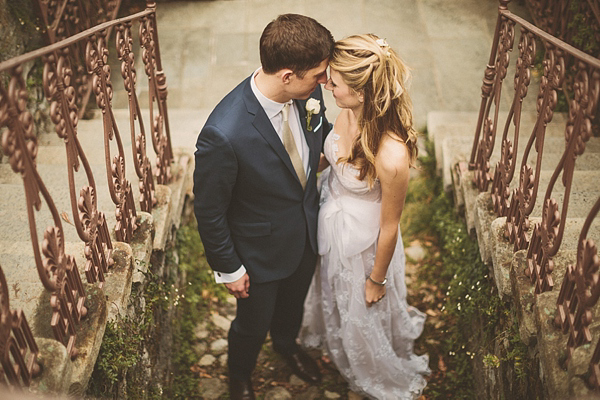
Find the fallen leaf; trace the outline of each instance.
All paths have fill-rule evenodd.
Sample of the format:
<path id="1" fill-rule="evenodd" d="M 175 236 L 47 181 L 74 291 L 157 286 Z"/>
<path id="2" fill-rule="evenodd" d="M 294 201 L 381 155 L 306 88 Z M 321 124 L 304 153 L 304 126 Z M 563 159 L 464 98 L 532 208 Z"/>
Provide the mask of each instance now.
<path id="1" fill-rule="evenodd" d="M 438 310 L 434 310 L 428 309 L 424 312 L 428 315 L 432 317 L 436 317 L 440 315 L 440 312 Z"/>
<path id="2" fill-rule="evenodd" d="M 325 364 L 330 364 L 331 362 L 331 360 L 326 356 L 324 355 L 321 357 L 321 361 Z"/>
<path id="3" fill-rule="evenodd" d="M 60 214 L 61 218 L 67 223 L 74 226 L 74 225 L 70 220 L 68 214 L 64 211 L 63 210 Z"/>
<path id="4" fill-rule="evenodd" d="M 440 354 L 438 362 L 438 369 L 444 373 L 447 371 L 447 368 L 442 356 Z"/>

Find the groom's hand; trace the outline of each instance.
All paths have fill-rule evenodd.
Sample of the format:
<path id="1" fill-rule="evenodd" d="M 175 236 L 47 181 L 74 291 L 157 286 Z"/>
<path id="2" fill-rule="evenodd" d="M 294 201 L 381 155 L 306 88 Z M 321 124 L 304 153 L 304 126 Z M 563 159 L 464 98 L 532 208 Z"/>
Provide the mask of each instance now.
<path id="1" fill-rule="evenodd" d="M 236 298 L 246 298 L 249 296 L 249 292 L 250 282 L 249 277 L 246 272 L 241 278 L 236 281 L 229 283 L 224 283 L 230 293 Z"/>

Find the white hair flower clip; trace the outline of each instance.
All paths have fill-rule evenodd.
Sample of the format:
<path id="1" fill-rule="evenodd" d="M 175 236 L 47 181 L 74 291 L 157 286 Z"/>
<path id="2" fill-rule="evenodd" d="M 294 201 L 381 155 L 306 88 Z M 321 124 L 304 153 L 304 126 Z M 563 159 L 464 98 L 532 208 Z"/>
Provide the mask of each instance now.
<path id="1" fill-rule="evenodd" d="M 382 38 L 378 39 L 377 38 L 376 43 L 381 47 L 387 47 L 389 46 L 385 39 L 380 39 Z"/>
<path id="2" fill-rule="evenodd" d="M 385 39 L 380 39 L 382 38 L 378 39 L 377 38 L 376 43 L 382 48 L 389 48 L 389 44 L 387 43 Z M 391 55 L 390 51 L 388 49 L 386 52 L 386 57 L 388 57 L 388 59 Z"/>

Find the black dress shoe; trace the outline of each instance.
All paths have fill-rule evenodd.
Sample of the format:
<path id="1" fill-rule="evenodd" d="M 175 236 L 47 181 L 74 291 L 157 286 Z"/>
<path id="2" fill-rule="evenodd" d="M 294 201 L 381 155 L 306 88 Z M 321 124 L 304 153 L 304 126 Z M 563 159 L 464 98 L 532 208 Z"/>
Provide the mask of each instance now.
<path id="1" fill-rule="evenodd" d="M 302 350 L 298 348 L 298 351 L 290 354 L 281 354 L 287 363 L 296 375 L 305 381 L 312 384 L 318 384 L 321 380 L 321 374 L 318 366 L 315 360 Z"/>
<path id="2" fill-rule="evenodd" d="M 230 377 L 229 383 L 230 399 L 233 400 L 255 400 L 255 397 L 251 381 L 250 379 L 246 380 L 240 380 Z"/>

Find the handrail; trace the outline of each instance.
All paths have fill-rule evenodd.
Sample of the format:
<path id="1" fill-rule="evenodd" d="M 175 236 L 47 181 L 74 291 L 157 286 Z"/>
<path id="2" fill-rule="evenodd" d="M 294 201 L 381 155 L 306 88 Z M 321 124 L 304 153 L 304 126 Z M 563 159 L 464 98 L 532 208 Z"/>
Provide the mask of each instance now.
<path id="1" fill-rule="evenodd" d="M 595 68 L 600 69 L 600 60 L 582 51 L 541 29 L 524 19 L 507 10 L 501 10 L 500 14 L 524 27 L 545 41 L 546 41 L 557 47 L 559 47 L 571 55 L 587 63 Z"/>
<path id="2" fill-rule="evenodd" d="M 146 9 L 135 14 L 110 21 L 105 22 L 94 27 L 88 29 L 62 40 L 39 49 L 34 50 L 16 57 L 4 61 L 0 63 L 0 72 L 10 70 L 24 63 L 54 52 L 72 45 L 81 40 L 106 30 L 106 29 L 114 26 L 146 17 L 155 13 L 155 9 Z"/>

